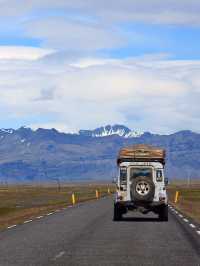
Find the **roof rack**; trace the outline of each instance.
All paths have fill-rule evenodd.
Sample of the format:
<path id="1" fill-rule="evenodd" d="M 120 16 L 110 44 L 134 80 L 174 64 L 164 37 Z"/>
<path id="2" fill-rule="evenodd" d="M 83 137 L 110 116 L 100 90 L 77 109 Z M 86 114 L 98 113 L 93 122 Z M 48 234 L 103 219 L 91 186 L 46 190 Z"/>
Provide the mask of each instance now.
<path id="1" fill-rule="evenodd" d="M 117 164 L 121 163 L 122 162 L 159 162 L 163 164 L 164 166 L 165 162 L 165 151 L 164 149 L 148 145 L 142 144 L 138 144 L 140 145 L 134 145 L 122 148 L 119 152 L 117 160 Z"/>

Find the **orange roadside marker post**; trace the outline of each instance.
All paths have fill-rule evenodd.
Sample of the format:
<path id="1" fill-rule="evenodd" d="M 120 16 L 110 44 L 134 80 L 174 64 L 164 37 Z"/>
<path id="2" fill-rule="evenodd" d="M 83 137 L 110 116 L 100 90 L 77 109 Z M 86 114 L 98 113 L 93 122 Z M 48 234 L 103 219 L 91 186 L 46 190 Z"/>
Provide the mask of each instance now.
<path id="1" fill-rule="evenodd" d="M 179 191 L 176 191 L 175 196 L 174 203 L 177 203 L 179 198 Z"/>
<path id="2" fill-rule="evenodd" d="M 76 201 L 74 192 L 72 195 L 72 204 L 75 205 Z"/>

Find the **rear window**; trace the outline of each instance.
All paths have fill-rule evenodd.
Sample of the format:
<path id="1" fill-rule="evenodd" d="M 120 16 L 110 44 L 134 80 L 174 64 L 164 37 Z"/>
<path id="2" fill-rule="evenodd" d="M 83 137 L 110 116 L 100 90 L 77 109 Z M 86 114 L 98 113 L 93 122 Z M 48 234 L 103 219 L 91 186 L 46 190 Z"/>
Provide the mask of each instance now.
<path id="1" fill-rule="evenodd" d="M 125 167 L 121 167 L 120 170 L 120 181 L 123 182 L 121 183 L 126 182 L 127 176 L 127 168 Z"/>
<path id="2" fill-rule="evenodd" d="M 156 181 L 161 182 L 162 182 L 163 178 L 162 170 L 157 170 L 156 173 Z"/>
<path id="3" fill-rule="evenodd" d="M 152 169 L 150 168 L 131 168 L 130 173 L 131 178 L 136 178 L 140 176 L 145 176 L 151 178 L 152 178 Z"/>

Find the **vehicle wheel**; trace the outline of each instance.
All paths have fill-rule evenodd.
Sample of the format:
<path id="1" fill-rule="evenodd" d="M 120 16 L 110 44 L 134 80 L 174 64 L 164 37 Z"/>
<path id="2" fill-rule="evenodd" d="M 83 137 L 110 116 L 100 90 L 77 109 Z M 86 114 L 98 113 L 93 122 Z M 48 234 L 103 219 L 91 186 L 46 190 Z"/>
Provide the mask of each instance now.
<path id="1" fill-rule="evenodd" d="M 122 218 L 122 212 L 120 207 L 119 204 L 115 203 L 114 206 L 114 207 L 113 221 L 120 221 Z"/>
<path id="2" fill-rule="evenodd" d="M 155 186 L 152 180 L 149 178 L 145 176 L 141 176 L 134 179 L 131 185 L 131 194 L 132 200 L 137 201 L 146 201 L 150 202 L 153 200 L 155 191 Z"/>
<path id="3" fill-rule="evenodd" d="M 164 205 L 160 207 L 159 214 L 159 220 L 162 221 L 168 221 L 168 206 L 166 205 Z"/>

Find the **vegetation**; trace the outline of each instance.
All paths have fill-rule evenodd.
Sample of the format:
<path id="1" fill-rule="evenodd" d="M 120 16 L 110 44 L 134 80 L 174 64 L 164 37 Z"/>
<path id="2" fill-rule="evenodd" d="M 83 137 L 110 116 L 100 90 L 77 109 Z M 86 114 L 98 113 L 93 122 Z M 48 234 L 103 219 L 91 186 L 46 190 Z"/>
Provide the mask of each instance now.
<path id="1" fill-rule="evenodd" d="M 27 186 L 23 185 L 19 186 L 0 187 L 0 230 L 6 227 L 17 223 L 21 223 L 27 219 L 30 219 L 35 217 L 57 209 L 65 207 L 72 204 L 72 200 L 71 197 L 73 192 L 75 194 L 76 202 L 80 202 L 95 199 L 96 197 L 96 190 L 98 190 L 100 198 L 102 196 L 108 195 L 108 184 L 79 184 L 75 185 L 65 185 L 60 188 L 53 186 Z M 110 189 L 112 193 L 114 188 L 114 187 L 111 184 Z"/>
<path id="2" fill-rule="evenodd" d="M 170 202 L 178 209 L 195 220 L 199 222 L 200 222 L 200 184 L 199 182 L 195 184 L 196 183 L 186 185 L 180 182 L 175 184 L 171 184 L 168 189 L 169 199 Z M 178 203 L 174 203 L 174 200 L 176 191 L 179 191 Z"/>

